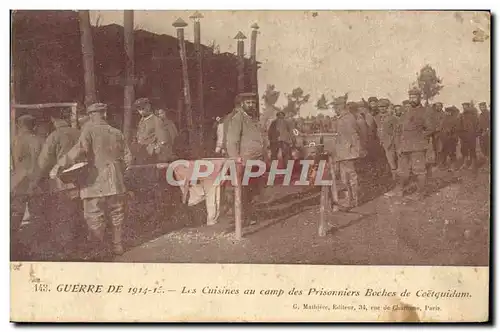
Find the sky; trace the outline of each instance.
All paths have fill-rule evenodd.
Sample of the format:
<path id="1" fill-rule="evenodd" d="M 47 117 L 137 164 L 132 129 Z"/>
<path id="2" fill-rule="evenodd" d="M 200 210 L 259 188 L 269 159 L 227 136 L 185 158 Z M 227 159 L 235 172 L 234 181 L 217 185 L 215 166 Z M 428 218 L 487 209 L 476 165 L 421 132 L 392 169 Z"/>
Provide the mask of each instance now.
<path id="1" fill-rule="evenodd" d="M 267 84 L 274 84 L 282 96 L 276 105 L 283 105 L 286 101 L 284 93 L 291 92 L 293 88 L 300 87 L 307 93 L 311 94 L 311 101 L 301 107 L 301 116 L 316 115 L 315 104 L 323 92 L 328 99 L 348 92 L 350 101 L 372 96 L 385 97 L 397 104 L 406 99 L 408 88 L 414 83 L 418 70 L 429 63 L 443 80 L 444 88 L 434 101 L 440 101 L 447 105 L 459 105 L 464 101 L 490 101 L 490 38 L 483 42 L 472 42 L 473 31 L 479 28 L 489 33 L 489 16 L 488 12 L 420 11 L 294 11 L 200 11 L 204 16 L 201 22 L 201 40 L 205 45 L 215 41 L 220 47 L 221 52 L 236 52 L 236 42 L 233 38 L 240 30 L 248 38 L 245 42 L 245 54 L 249 55 L 251 26 L 255 22 L 260 26 L 257 42 L 257 60 L 262 63 L 258 78 L 260 95 L 264 92 Z M 192 23 L 189 18 L 193 11 L 151 11 L 135 11 L 135 27 L 156 33 L 175 35 L 175 28 L 171 25 L 179 16 L 190 24 L 185 30 L 186 39 L 193 41 Z M 123 25 L 123 11 L 91 11 L 91 19 L 93 23 L 99 18 L 101 25 L 115 23 Z"/>

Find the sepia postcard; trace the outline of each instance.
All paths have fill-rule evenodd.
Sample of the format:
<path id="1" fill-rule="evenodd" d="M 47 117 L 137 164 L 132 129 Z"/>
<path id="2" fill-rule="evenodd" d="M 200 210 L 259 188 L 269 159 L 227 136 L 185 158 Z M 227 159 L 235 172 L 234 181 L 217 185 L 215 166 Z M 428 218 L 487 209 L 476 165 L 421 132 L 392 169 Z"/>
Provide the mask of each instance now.
<path id="1" fill-rule="evenodd" d="M 10 129 L 10 230 L 11 322 L 485 322 L 489 320 L 491 173 L 491 11 L 246 10 L 11 10 Z"/>

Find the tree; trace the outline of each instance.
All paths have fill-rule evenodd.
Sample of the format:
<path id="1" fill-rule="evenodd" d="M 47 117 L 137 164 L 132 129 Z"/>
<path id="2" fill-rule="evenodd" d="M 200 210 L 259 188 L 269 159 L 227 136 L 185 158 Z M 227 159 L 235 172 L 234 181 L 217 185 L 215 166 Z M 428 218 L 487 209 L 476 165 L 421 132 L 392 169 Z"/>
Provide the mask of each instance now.
<path id="1" fill-rule="evenodd" d="M 285 105 L 282 109 L 283 112 L 289 116 L 292 117 L 298 114 L 301 106 L 309 101 L 310 95 L 311 94 L 304 95 L 304 91 L 299 87 L 298 87 L 294 89 L 293 89 L 291 94 L 286 94 L 287 98 L 287 105 Z"/>
<path id="2" fill-rule="evenodd" d="M 436 70 L 428 64 L 421 69 L 419 74 L 417 74 L 417 80 L 416 84 L 422 93 L 422 98 L 426 101 L 426 105 L 428 105 L 430 100 L 431 100 L 438 95 L 443 87 L 441 78 L 437 76 Z"/>
<path id="3" fill-rule="evenodd" d="M 320 98 L 317 102 L 316 104 L 316 108 L 319 110 L 326 110 L 330 109 L 329 104 L 324 94 L 322 94 Z"/>

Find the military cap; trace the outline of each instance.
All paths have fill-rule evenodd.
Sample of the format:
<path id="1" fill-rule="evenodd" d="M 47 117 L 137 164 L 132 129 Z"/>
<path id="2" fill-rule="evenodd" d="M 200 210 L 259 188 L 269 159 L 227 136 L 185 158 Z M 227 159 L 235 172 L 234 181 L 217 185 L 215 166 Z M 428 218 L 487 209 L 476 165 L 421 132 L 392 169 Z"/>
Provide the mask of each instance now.
<path id="1" fill-rule="evenodd" d="M 371 102 L 378 102 L 378 98 L 376 97 L 372 97 L 374 96 L 368 98 L 368 100 L 369 104 Z"/>
<path id="2" fill-rule="evenodd" d="M 402 105 L 409 105 L 410 103 L 410 101 L 408 100 L 404 100 L 402 103 Z"/>
<path id="3" fill-rule="evenodd" d="M 408 92 L 409 95 L 416 95 L 420 96 L 421 95 L 421 91 L 417 88 L 415 87 L 411 89 Z"/>
<path id="4" fill-rule="evenodd" d="M 237 103 L 245 101 L 243 100 L 247 100 L 251 99 L 253 100 L 257 99 L 257 94 L 252 92 L 246 92 L 244 93 L 239 93 L 235 98 L 235 102 Z"/>
<path id="5" fill-rule="evenodd" d="M 336 105 L 342 105 L 346 103 L 347 99 L 345 96 L 341 96 L 339 97 L 338 97 L 333 100 L 333 104 Z"/>
<path id="6" fill-rule="evenodd" d="M 446 107 L 445 110 L 447 112 L 453 113 L 460 112 L 458 108 L 454 106 L 449 106 L 451 107 Z"/>
<path id="7" fill-rule="evenodd" d="M 384 99 L 380 99 L 377 104 L 378 107 L 389 107 L 390 103 L 391 102 L 387 99 L 383 98 Z"/>
<path id="8" fill-rule="evenodd" d="M 29 114 L 26 114 L 19 117 L 18 116 L 17 123 L 20 125 L 28 127 L 32 129 L 34 127 L 35 121 L 35 117 Z"/>
<path id="9" fill-rule="evenodd" d="M 485 106 L 485 108 L 487 104 L 485 103 L 487 102 L 481 102 L 480 101 L 479 106 Z"/>
<path id="10" fill-rule="evenodd" d="M 278 110 L 276 113 L 276 115 L 283 114 L 281 115 L 285 115 L 285 112 L 282 110 Z"/>
<path id="11" fill-rule="evenodd" d="M 352 111 L 357 110 L 359 106 L 358 107 L 358 103 L 354 102 L 351 101 L 346 104 L 347 109 Z"/>
<path id="12" fill-rule="evenodd" d="M 463 101 L 462 106 L 466 107 L 470 107 L 471 106 L 470 102 L 464 102 Z"/>
<path id="13" fill-rule="evenodd" d="M 143 97 L 138 99 L 134 102 L 133 106 L 135 109 L 143 107 L 147 105 L 151 105 L 149 98 Z"/>
<path id="14" fill-rule="evenodd" d="M 94 103 L 87 107 L 87 113 L 100 112 L 105 112 L 107 109 L 107 105 L 103 103 Z"/>

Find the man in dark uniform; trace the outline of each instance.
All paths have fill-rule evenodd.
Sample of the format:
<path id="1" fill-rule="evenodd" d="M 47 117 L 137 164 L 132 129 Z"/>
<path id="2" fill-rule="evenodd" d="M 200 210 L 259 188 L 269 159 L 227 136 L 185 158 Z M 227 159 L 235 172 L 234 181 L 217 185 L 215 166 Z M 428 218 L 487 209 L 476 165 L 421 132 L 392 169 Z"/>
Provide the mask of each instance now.
<path id="1" fill-rule="evenodd" d="M 490 113 L 485 102 L 480 102 L 479 106 L 481 113 L 479 117 L 480 135 L 480 146 L 482 153 L 486 158 L 490 158 Z"/>
<path id="2" fill-rule="evenodd" d="M 460 118 L 460 140 L 463 159 L 463 163 L 462 168 L 465 169 L 472 167 L 473 172 L 477 170 L 476 142 L 479 131 L 479 120 L 478 115 L 475 109 L 468 103 L 463 103 L 462 105 L 464 110 Z"/>
<path id="3" fill-rule="evenodd" d="M 17 120 L 17 125 L 18 129 L 16 135 L 13 139 L 13 143 L 11 151 L 11 185 L 10 189 L 11 199 L 11 218 L 10 222 L 11 242 L 13 250 L 10 254 L 16 254 L 22 256 L 29 255 L 28 249 L 21 242 L 19 230 L 27 208 L 31 217 L 35 219 L 42 216 L 43 203 L 39 195 L 33 196 L 34 193 L 39 193 L 38 180 L 38 164 L 37 160 L 43 145 L 43 138 L 35 134 L 35 118 L 30 115 L 22 115 Z"/>
<path id="4" fill-rule="evenodd" d="M 428 110 L 427 115 L 431 124 L 437 130 L 430 136 L 431 142 L 432 150 L 429 149 L 428 154 L 429 158 L 428 159 L 429 164 L 428 166 L 432 168 L 437 164 L 439 160 L 441 160 L 442 143 L 440 140 L 439 130 L 439 126 L 444 116 L 443 108 L 443 104 L 441 102 L 437 102 L 431 106 Z"/>
<path id="5" fill-rule="evenodd" d="M 168 162 L 173 160 L 173 143 L 171 134 L 168 131 L 163 121 L 157 116 L 153 112 L 152 106 L 148 98 L 140 98 L 133 104 L 141 116 L 137 131 L 137 143 L 143 148 L 141 149 L 143 158 L 138 158 L 144 163 Z"/>
<path id="6" fill-rule="evenodd" d="M 295 147 L 296 141 L 295 137 L 293 133 L 293 127 L 289 120 L 285 119 L 285 113 L 282 111 L 278 111 L 277 117 L 271 124 L 268 131 L 268 136 L 270 144 L 271 152 L 271 160 L 278 160 L 278 153 L 281 149 L 283 163 L 287 166 L 287 161 L 291 159 L 291 152 L 293 147 Z"/>
<path id="7" fill-rule="evenodd" d="M 234 111 L 234 113 L 227 121 L 227 134 L 225 139 L 228 157 L 237 159 L 244 165 L 249 160 L 263 160 L 264 154 L 264 138 L 256 114 L 257 95 L 253 93 L 241 93 L 237 98 L 239 104 Z M 246 224 L 252 224 L 256 222 L 255 217 L 255 212 L 251 205 L 254 198 L 258 193 L 260 188 L 260 181 L 256 180 L 251 180 L 248 185 L 242 187 L 242 193 L 243 212 L 246 220 Z"/>
<path id="8" fill-rule="evenodd" d="M 398 166 L 397 159 L 396 148 L 396 144 L 395 139 L 398 119 L 392 114 L 387 110 L 390 105 L 390 101 L 387 99 L 380 99 L 378 103 L 379 111 L 379 119 L 378 134 L 379 140 L 384 150 L 388 165 L 389 165 L 393 179 L 396 180 Z M 387 163 L 381 163 L 381 166 L 385 166 Z"/>
<path id="9" fill-rule="evenodd" d="M 58 244 L 59 249 L 64 253 L 67 249 L 79 229 L 81 207 L 78 192 L 78 188 L 72 183 L 65 184 L 59 179 L 49 179 L 49 172 L 54 167 L 58 160 L 64 156 L 78 141 L 81 132 L 76 128 L 71 127 L 68 120 L 68 115 L 61 112 L 50 118 L 55 129 L 47 138 L 38 159 L 40 178 L 47 180 L 48 188 L 51 193 L 47 200 L 49 200 L 48 219 L 51 236 Z"/>
<path id="10" fill-rule="evenodd" d="M 416 194 L 411 197 L 415 199 L 422 199 L 425 193 L 427 181 L 426 158 L 426 153 L 429 146 L 429 137 L 434 131 L 431 123 L 426 115 L 426 108 L 421 105 L 421 92 L 416 88 L 409 90 L 409 99 L 412 107 L 401 117 L 400 121 L 401 131 L 398 144 L 399 156 L 399 165 L 400 177 L 398 185 L 391 191 L 385 194 L 388 196 L 402 196 L 405 184 L 407 184 L 411 173 L 417 175 L 417 182 L 418 190 Z"/>
<path id="11" fill-rule="evenodd" d="M 449 157 L 452 168 L 456 163 L 456 150 L 458 138 L 458 128 L 459 130 L 458 116 L 459 110 L 454 106 L 445 108 L 445 115 L 442 120 L 440 124 L 440 132 L 439 134 L 442 145 L 442 152 L 438 161 L 439 166 L 443 169 L 447 169 L 447 162 Z"/>
<path id="12" fill-rule="evenodd" d="M 83 129 L 76 145 L 64 156 L 59 160 L 50 173 L 51 178 L 55 178 L 61 170 L 73 164 L 85 156 L 88 163 L 88 173 L 80 189 L 80 196 L 83 201 L 84 217 L 88 225 L 90 238 L 93 242 L 93 254 L 100 254 L 104 252 L 104 239 L 108 218 L 111 222 L 112 232 L 112 250 L 115 255 L 120 255 L 124 252 L 122 241 L 123 225 L 125 216 L 127 191 L 124 179 L 124 172 L 132 162 L 132 157 L 122 132 L 108 124 L 105 119 L 107 104 L 95 103 L 86 108 L 91 119 Z"/>

